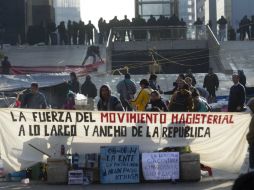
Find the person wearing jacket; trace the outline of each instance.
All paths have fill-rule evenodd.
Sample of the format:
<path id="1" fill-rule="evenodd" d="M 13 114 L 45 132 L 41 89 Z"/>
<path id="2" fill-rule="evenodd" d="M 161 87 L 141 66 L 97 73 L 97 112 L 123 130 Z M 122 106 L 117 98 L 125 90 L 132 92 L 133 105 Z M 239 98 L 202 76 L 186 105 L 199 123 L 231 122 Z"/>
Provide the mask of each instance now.
<path id="1" fill-rule="evenodd" d="M 124 109 L 121 103 L 117 97 L 111 95 L 111 90 L 109 86 L 107 85 L 102 85 L 99 92 L 100 96 L 100 99 L 97 105 L 97 106 L 98 111 L 124 111 Z"/>
<path id="2" fill-rule="evenodd" d="M 246 95 L 244 86 L 239 82 L 240 78 L 237 72 L 232 75 L 232 80 L 234 84 L 230 89 L 228 105 L 228 111 L 231 112 L 240 112 L 244 110 L 244 106 L 246 98 Z"/>
<path id="3" fill-rule="evenodd" d="M 97 95 L 97 89 L 95 85 L 91 80 L 91 76 L 87 74 L 85 82 L 82 84 L 81 89 L 81 93 L 86 96 L 88 100 L 87 101 L 87 105 L 88 105 L 87 109 L 90 110 L 94 110 L 94 99 Z"/>
<path id="4" fill-rule="evenodd" d="M 179 81 L 178 79 L 178 88 L 176 92 L 175 92 L 171 98 L 169 105 L 169 110 L 175 112 L 191 112 L 193 109 L 194 108 L 193 101 L 191 94 L 192 93 L 188 90 L 189 88 L 186 82 L 185 81 L 180 79 Z"/>
<path id="5" fill-rule="evenodd" d="M 166 112 L 168 111 L 168 109 L 166 105 L 162 99 L 159 92 L 155 90 L 156 91 L 151 92 L 150 99 L 150 103 L 148 105 L 150 104 L 150 106 L 147 110 L 147 111 L 156 110 L 156 109 L 161 111 Z"/>
<path id="6" fill-rule="evenodd" d="M 75 93 L 79 93 L 80 89 L 80 84 L 77 77 L 75 72 L 71 72 L 70 75 L 70 80 L 68 82 L 68 90 L 73 92 Z"/>
<path id="7" fill-rule="evenodd" d="M 250 172 L 253 172 L 254 170 L 254 114 L 253 116 L 254 110 L 254 98 L 252 98 L 248 101 L 247 105 L 250 109 L 252 113 L 251 112 L 252 116 L 252 117 L 251 121 L 249 125 L 249 131 L 246 138 L 247 138 L 247 139 L 249 146 L 249 168 Z"/>
<path id="8" fill-rule="evenodd" d="M 131 105 L 129 103 L 131 99 L 133 99 L 136 92 L 137 91 L 135 83 L 131 80 L 131 78 L 130 74 L 127 73 L 125 76 L 124 80 L 121 81 L 117 84 L 116 89 L 117 87 L 117 91 L 120 95 L 120 100 L 123 106 L 126 111 L 132 111 L 133 109 Z"/>
<path id="9" fill-rule="evenodd" d="M 211 102 L 215 102 L 216 98 L 216 91 L 218 90 L 219 86 L 219 81 L 218 76 L 214 73 L 212 68 L 209 68 L 209 72 L 208 73 L 205 77 L 204 80 L 203 87 L 206 88 L 209 93 L 209 99 Z"/>
<path id="10" fill-rule="evenodd" d="M 153 90 L 149 87 L 149 83 L 146 79 L 142 79 L 140 82 L 141 89 L 139 93 L 135 99 L 131 100 L 131 105 L 132 103 L 133 107 L 135 107 L 137 111 L 145 111 L 146 109 L 146 107 L 150 100 L 150 95 L 152 91 Z"/>

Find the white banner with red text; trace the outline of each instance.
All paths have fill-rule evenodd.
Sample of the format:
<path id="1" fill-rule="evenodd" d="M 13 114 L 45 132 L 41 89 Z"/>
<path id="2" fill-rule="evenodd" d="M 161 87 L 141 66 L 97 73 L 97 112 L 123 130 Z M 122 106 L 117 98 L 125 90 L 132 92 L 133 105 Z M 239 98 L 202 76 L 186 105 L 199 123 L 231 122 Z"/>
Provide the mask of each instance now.
<path id="1" fill-rule="evenodd" d="M 39 162 L 46 162 L 47 156 L 56 157 L 60 156 L 61 150 L 61 145 L 65 146 L 66 153 L 71 154 L 99 153 L 101 146 L 114 145 L 139 145 L 140 152 L 152 152 L 167 147 L 177 147 L 190 145 L 191 151 L 200 154 L 201 163 L 207 166 L 224 171 L 235 173 L 239 172 L 244 162 L 246 156 L 248 145 L 246 138 L 251 117 L 248 113 L 161 113 L 151 112 L 90 112 L 81 110 L 77 111 L 55 110 L 4 109 L 0 109 L 0 151 L 6 171 L 17 171 L 31 166 Z"/>

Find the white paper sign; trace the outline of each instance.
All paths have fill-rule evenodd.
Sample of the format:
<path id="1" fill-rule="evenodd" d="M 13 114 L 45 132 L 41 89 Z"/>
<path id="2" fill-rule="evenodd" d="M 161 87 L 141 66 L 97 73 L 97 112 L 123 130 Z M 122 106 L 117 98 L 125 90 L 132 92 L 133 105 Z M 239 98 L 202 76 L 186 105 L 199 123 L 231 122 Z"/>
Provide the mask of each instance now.
<path id="1" fill-rule="evenodd" d="M 157 153 L 143 153 L 142 156 L 142 167 L 143 173 L 145 180 L 171 180 L 169 179 L 175 180 L 180 178 L 179 159 L 179 153 L 177 152 L 159 152 Z"/>

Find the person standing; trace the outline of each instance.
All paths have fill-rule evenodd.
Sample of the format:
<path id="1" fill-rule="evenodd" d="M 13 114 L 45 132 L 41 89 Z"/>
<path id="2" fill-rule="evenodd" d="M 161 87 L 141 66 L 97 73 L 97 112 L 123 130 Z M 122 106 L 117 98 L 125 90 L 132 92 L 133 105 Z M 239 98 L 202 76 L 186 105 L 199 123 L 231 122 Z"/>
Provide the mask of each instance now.
<path id="1" fill-rule="evenodd" d="M 246 86 L 246 77 L 243 70 L 238 70 L 239 79 L 239 83 L 241 83 L 245 88 Z"/>
<path id="2" fill-rule="evenodd" d="M 117 84 L 116 89 L 117 87 L 117 91 L 120 95 L 120 100 L 123 106 L 126 111 L 132 111 L 133 109 L 129 102 L 133 99 L 135 94 L 137 90 L 135 83 L 131 80 L 131 78 L 130 74 L 126 73 L 125 76 L 124 80 L 121 81 Z"/>
<path id="3" fill-rule="evenodd" d="M 7 56 L 4 56 L 4 60 L 1 62 L 2 70 L 2 74 L 6 75 L 10 75 L 11 64 L 10 63 Z"/>
<path id="4" fill-rule="evenodd" d="M 73 44 L 76 45 L 78 44 L 78 38 L 79 24 L 77 22 L 73 21 L 72 25 L 73 29 Z"/>
<path id="5" fill-rule="evenodd" d="M 203 88 L 206 88 L 209 93 L 209 100 L 210 102 L 214 102 L 216 99 L 216 91 L 218 90 L 219 86 L 219 81 L 218 76 L 214 73 L 212 68 L 209 68 L 209 72 L 208 73 L 205 77 L 204 79 Z"/>
<path id="6" fill-rule="evenodd" d="M 202 31 L 203 21 L 199 18 L 197 18 L 197 22 L 196 20 L 193 25 L 195 26 L 196 32 L 196 39 L 201 39 Z"/>
<path id="7" fill-rule="evenodd" d="M 223 17 L 225 16 L 221 16 L 221 17 L 217 22 L 218 25 L 219 23 L 219 41 L 224 41 L 226 37 L 226 30 L 227 20 Z"/>
<path id="8" fill-rule="evenodd" d="M 73 25 L 71 21 L 69 20 L 67 25 L 68 37 L 68 45 L 71 45 L 73 42 L 73 38 L 74 34 Z"/>
<path id="9" fill-rule="evenodd" d="M 39 92 L 39 88 L 38 83 L 32 83 L 31 86 L 30 91 L 32 92 L 27 93 L 24 97 L 21 103 L 21 108 L 39 109 L 45 109 L 47 108 L 47 104 L 45 96 L 43 93 Z"/>
<path id="10" fill-rule="evenodd" d="M 239 112 L 243 111 L 244 106 L 246 98 L 245 89 L 243 85 L 239 83 L 240 78 L 238 74 L 236 73 L 235 72 L 232 76 L 232 80 L 234 84 L 230 89 L 228 105 L 228 111 L 231 112 Z"/>
<path id="11" fill-rule="evenodd" d="M 80 89 L 80 84 L 77 77 L 75 72 L 71 72 L 70 75 L 70 80 L 68 82 L 68 87 L 69 91 L 71 91 L 75 93 L 79 93 Z"/>
<path id="12" fill-rule="evenodd" d="M 100 95 L 100 99 L 97 105 L 98 112 L 99 111 L 124 111 L 124 109 L 121 103 L 117 97 L 111 95 L 111 90 L 109 86 L 107 85 L 102 85 L 99 92 Z"/>
<path id="13" fill-rule="evenodd" d="M 65 23 L 62 21 L 58 27 L 58 31 L 60 38 L 60 45 L 66 45 L 67 43 L 67 35 L 66 30 Z"/>
<path id="14" fill-rule="evenodd" d="M 94 100 L 97 95 L 97 89 L 95 85 L 91 80 L 91 76 L 87 74 L 85 82 L 82 84 L 81 89 L 81 93 L 86 96 L 88 100 L 87 99 L 88 110 L 94 110 Z"/>
<path id="15" fill-rule="evenodd" d="M 133 107 L 138 111 L 145 111 L 148 103 L 149 103 L 150 99 L 150 95 L 153 90 L 149 87 L 149 83 L 148 80 L 144 79 L 143 79 L 140 81 L 140 85 L 141 89 L 139 93 L 136 98 L 130 101 Z"/>
<path id="16" fill-rule="evenodd" d="M 252 18 L 251 21 L 251 40 L 254 40 L 254 15 L 250 18 Z"/>
<path id="17" fill-rule="evenodd" d="M 246 34 L 247 33 L 249 41 L 251 39 L 250 32 L 250 28 L 251 22 L 248 18 L 246 14 L 241 21 L 239 25 L 240 27 L 239 26 L 240 36 L 240 40 L 243 40 L 241 41 L 245 40 Z"/>
<path id="18" fill-rule="evenodd" d="M 88 45 L 93 45 L 94 43 L 93 37 L 93 33 L 95 28 L 93 24 L 92 24 L 90 20 L 89 19 L 89 23 L 86 25 L 87 33 L 87 39 Z"/>

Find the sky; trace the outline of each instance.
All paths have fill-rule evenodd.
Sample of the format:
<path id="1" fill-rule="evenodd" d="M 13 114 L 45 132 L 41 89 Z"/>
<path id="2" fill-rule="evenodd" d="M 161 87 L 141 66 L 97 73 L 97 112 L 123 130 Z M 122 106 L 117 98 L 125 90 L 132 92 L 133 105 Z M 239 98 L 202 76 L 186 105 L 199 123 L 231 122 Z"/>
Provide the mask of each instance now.
<path id="1" fill-rule="evenodd" d="M 90 19 L 97 28 L 98 21 L 102 16 L 107 22 L 112 19 L 113 19 L 114 16 L 117 16 L 119 20 L 123 19 L 124 15 L 127 15 L 130 20 L 134 17 L 135 13 L 134 4 L 134 0 L 81 0 L 81 17 L 82 19 L 86 24 Z"/>

